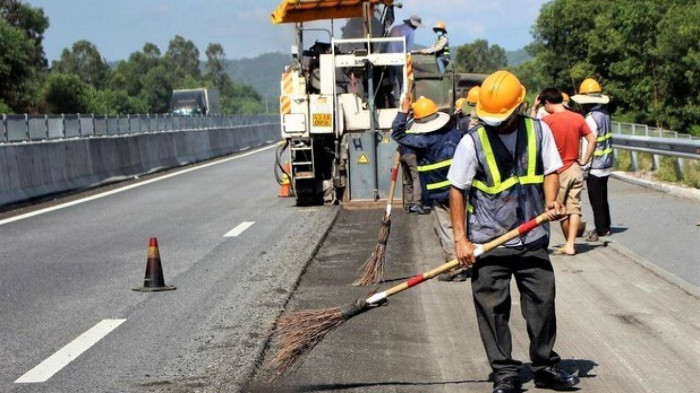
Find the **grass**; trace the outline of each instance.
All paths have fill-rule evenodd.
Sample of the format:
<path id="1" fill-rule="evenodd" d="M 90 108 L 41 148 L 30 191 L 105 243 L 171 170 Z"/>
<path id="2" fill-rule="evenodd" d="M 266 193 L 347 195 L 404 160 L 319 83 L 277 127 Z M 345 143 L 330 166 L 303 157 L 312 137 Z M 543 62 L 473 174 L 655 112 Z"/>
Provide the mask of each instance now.
<path id="1" fill-rule="evenodd" d="M 661 156 L 659 159 L 659 168 L 653 168 L 653 155 L 646 153 L 637 153 L 637 172 L 645 173 L 650 173 L 652 177 L 660 181 L 680 183 L 692 187 L 700 189 L 700 161 L 696 160 L 686 159 L 682 160 L 683 169 L 682 173 L 679 173 L 676 162 L 676 158 Z M 615 169 L 627 172 L 635 172 L 632 165 L 632 152 L 618 149 L 615 153 Z"/>

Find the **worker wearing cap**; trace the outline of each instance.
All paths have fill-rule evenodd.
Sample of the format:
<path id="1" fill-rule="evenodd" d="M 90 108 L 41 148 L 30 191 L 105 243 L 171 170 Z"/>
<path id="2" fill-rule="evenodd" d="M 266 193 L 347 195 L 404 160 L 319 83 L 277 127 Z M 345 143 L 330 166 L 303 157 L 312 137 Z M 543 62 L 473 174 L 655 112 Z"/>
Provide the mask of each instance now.
<path id="1" fill-rule="evenodd" d="M 511 304 L 510 287 L 513 276 L 519 289 L 522 314 L 526 321 L 530 345 L 530 356 L 536 387 L 567 390 L 579 382 L 578 378 L 559 369 L 560 356 L 553 350 L 556 334 L 554 274 L 547 250 L 549 239 L 549 225 L 539 226 L 526 234 L 509 242 L 476 261 L 474 254 L 475 244 L 483 244 L 500 236 L 546 211 L 549 219 L 559 219 L 565 215 L 565 208 L 557 201 L 558 183 L 557 169 L 562 165 L 550 128 L 539 120 L 518 114 L 527 92 L 516 76 L 507 71 L 499 71 L 486 78 L 480 89 L 476 113 L 483 125 L 469 132 L 461 141 L 456 151 L 448 176 L 451 185 L 450 200 L 456 255 L 463 266 L 473 266 L 471 283 L 480 334 L 495 378 L 494 393 L 513 393 L 521 391 L 520 373 L 523 363 L 512 358 L 512 341 L 509 323 Z M 467 207 L 469 211 L 467 226 L 465 215 Z"/>
<path id="2" fill-rule="evenodd" d="M 423 54 L 435 54 L 438 68 L 440 73 L 444 73 L 448 64 L 450 63 L 451 59 L 449 45 L 449 39 L 448 41 L 446 26 L 444 22 L 437 22 L 433 29 L 437 36 L 436 40 L 430 48 L 429 48 L 418 51 Z"/>
<path id="3" fill-rule="evenodd" d="M 418 154 L 418 167 L 425 203 L 432 204 L 433 226 L 443 249 L 446 262 L 455 259 L 453 233 L 449 210 L 449 197 L 450 183 L 446 180 L 454 152 L 462 136 L 462 132 L 451 126 L 450 117 L 447 113 L 439 112 L 435 102 L 425 97 L 421 97 L 413 103 L 409 95 L 402 103 L 401 108 L 392 125 L 392 138 L 402 146 L 407 146 L 415 150 Z M 455 279 L 458 272 L 454 272 L 443 277 L 443 279 Z M 413 121 L 408 123 L 409 113 L 413 114 Z M 464 281 L 467 277 L 462 277 L 458 279 Z"/>
<path id="4" fill-rule="evenodd" d="M 412 15 L 401 24 L 396 25 L 392 27 L 389 33 L 389 37 L 395 38 L 404 36 L 406 45 L 405 49 L 407 53 L 410 53 L 414 44 L 415 30 L 423 26 L 421 17 L 416 15 Z M 388 68 L 390 79 L 392 83 L 392 107 L 397 107 L 399 103 L 399 98 L 403 88 L 403 66 L 392 66 Z M 387 53 L 403 53 L 404 48 L 402 44 L 398 42 L 389 42 L 384 47 L 382 52 Z"/>
<path id="5" fill-rule="evenodd" d="M 466 97 L 461 101 L 460 114 L 456 124 L 457 128 L 463 131 L 467 131 L 475 127 L 478 123 L 478 118 L 475 113 L 475 109 L 478 99 L 480 86 L 473 86 L 468 92 Z"/>
<path id="6" fill-rule="evenodd" d="M 589 168 L 587 183 L 588 194 L 594 216 L 595 228 L 591 230 L 586 239 L 590 241 L 597 241 L 600 236 L 609 236 L 611 232 L 611 221 L 607 187 L 609 175 L 613 172 L 613 164 L 612 131 L 609 113 L 606 107 L 610 100 L 608 96 L 602 94 L 602 88 L 596 80 L 589 78 L 582 82 L 578 94 L 570 98 L 582 106 L 586 115 L 586 122 L 596 138 L 596 145 Z"/>

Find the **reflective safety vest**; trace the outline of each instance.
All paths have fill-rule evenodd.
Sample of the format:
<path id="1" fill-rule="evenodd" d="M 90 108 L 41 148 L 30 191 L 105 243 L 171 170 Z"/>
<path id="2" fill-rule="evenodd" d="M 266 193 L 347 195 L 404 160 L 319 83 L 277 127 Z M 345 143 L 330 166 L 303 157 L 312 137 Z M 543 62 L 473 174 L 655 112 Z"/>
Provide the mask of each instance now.
<path id="1" fill-rule="evenodd" d="M 448 40 L 443 48 L 443 50 L 437 54 L 440 56 L 440 55 L 449 58 L 447 59 L 451 59 L 450 55 L 449 42 Z"/>
<path id="2" fill-rule="evenodd" d="M 468 229 L 470 241 L 483 244 L 511 230 L 520 224 L 541 214 L 544 210 L 545 203 L 543 186 L 544 178 L 543 162 L 541 157 L 542 133 L 540 122 L 528 117 L 521 116 L 517 134 L 516 150 L 513 156 L 496 133 L 481 126 L 468 134 L 474 141 L 478 163 L 477 170 L 469 191 L 469 209 Z M 521 244 L 526 245 L 549 235 L 549 227 L 544 225 L 534 229 L 519 239 L 515 239 L 505 244 L 511 246 Z"/>
<path id="3" fill-rule="evenodd" d="M 592 110 L 589 114 L 596 124 L 598 129 L 596 141 L 596 146 L 591 166 L 592 169 L 604 169 L 611 168 L 613 164 L 612 130 L 610 117 L 607 109 L 600 107 Z"/>
<path id="4" fill-rule="evenodd" d="M 463 134 L 460 130 L 454 128 L 440 135 L 442 136 L 426 150 L 426 154 L 421 159 L 417 168 L 423 190 L 424 197 L 431 201 L 446 202 L 449 198 L 449 192 L 451 184 L 447 177 L 452 161 L 454 154 Z"/>

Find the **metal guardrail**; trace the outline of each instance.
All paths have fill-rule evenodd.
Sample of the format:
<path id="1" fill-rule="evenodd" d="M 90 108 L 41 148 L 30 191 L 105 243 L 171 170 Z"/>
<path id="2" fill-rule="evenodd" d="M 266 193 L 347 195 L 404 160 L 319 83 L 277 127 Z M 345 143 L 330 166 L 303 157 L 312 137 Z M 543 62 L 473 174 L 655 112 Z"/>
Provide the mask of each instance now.
<path id="1" fill-rule="evenodd" d="M 278 115 L 240 115 L 182 116 L 167 114 L 134 114 L 118 115 L 72 114 L 50 115 L 12 115 L 2 114 L 2 123 L 0 129 L 0 144 L 7 143 L 18 143 L 36 141 L 57 140 L 74 138 L 119 136 L 158 132 L 241 127 L 253 124 L 274 123 L 279 121 Z"/>
<path id="2" fill-rule="evenodd" d="M 688 159 L 700 160 L 700 138 L 694 137 L 690 135 L 637 124 L 628 123 L 612 122 L 613 130 L 613 148 L 631 151 L 631 162 L 633 171 L 638 169 L 638 161 L 637 152 L 652 154 L 652 163 L 653 169 L 657 169 L 661 166 L 659 156 L 668 156 L 676 158 L 676 170 L 682 174 L 685 167 L 683 160 Z"/>

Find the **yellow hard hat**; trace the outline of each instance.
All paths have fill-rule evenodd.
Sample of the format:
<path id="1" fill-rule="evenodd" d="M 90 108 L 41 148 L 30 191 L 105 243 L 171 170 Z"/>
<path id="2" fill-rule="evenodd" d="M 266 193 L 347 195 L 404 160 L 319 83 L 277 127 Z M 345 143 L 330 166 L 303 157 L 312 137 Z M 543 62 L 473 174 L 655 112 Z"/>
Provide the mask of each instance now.
<path id="1" fill-rule="evenodd" d="M 445 23 L 439 20 L 433 28 L 434 31 L 438 30 L 442 30 L 445 32 L 447 32 Z"/>
<path id="2" fill-rule="evenodd" d="M 565 103 L 570 103 L 570 97 L 567 93 L 563 92 L 562 91 L 563 101 Z"/>
<path id="3" fill-rule="evenodd" d="M 497 126 L 510 117 L 522 103 L 526 95 L 526 89 L 515 75 L 505 70 L 500 70 L 488 76 L 483 82 L 479 91 L 479 99 L 476 108 L 476 114 L 485 123 L 492 126 Z"/>
<path id="4" fill-rule="evenodd" d="M 434 101 L 423 96 L 420 96 L 412 105 L 413 115 L 416 120 L 419 120 L 432 115 L 438 112 L 438 108 L 434 102 Z"/>
<path id="5" fill-rule="evenodd" d="M 467 104 L 475 107 L 478 101 L 479 97 L 480 86 L 473 86 L 468 92 L 466 98 Z"/>
<path id="6" fill-rule="evenodd" d="M 460 98 L 456 100 L 455 105 L 455 110 L 458 112 L 462 110 L 462 107 L 465 102 L 466 102 L 466 98 Z"/>
<path id="7" fill-rule="evenodd" d="M 600 94 L 602 91 L 601 85 L 595 80 L 591 78 L 587 78 L 580 84 L 579 94 L 583 95 L 592 94 Z"/>

